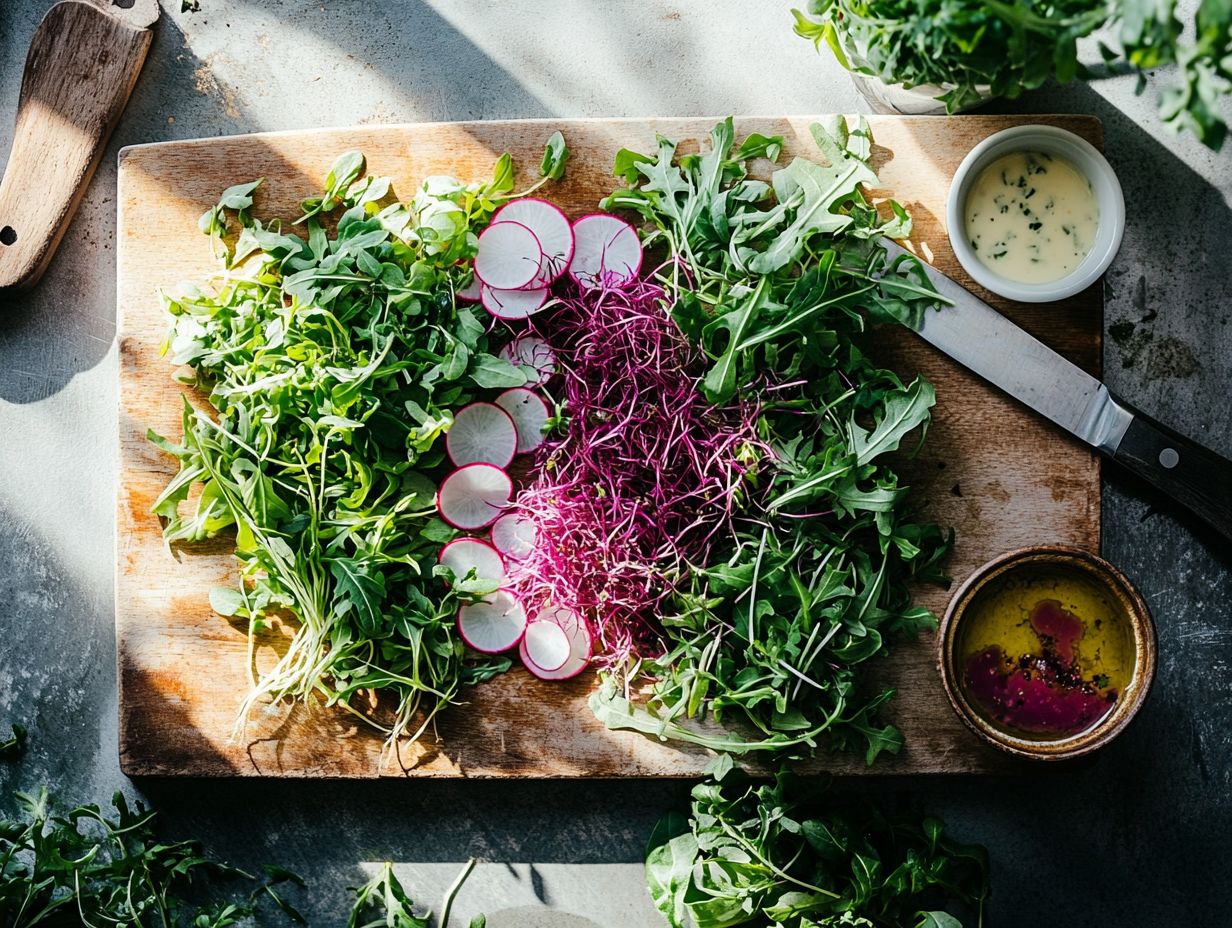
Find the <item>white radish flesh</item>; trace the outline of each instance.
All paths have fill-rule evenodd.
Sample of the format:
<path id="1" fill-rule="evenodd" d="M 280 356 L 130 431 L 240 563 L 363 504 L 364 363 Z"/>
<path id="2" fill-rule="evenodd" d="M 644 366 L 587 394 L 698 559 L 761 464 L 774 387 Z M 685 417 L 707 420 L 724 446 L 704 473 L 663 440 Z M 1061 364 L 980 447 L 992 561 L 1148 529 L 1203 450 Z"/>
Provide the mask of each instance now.
<path id="1" fill-rule="evenodd" d="M 501 653 L 519 644 L 527 627 L 526 613 L 520 602 L 507 591 L 501 590 L 482 600 L 464 605 L 459 609 L 456 620 L 459 634 L 469 647 L 484 653 Z"/>
<path id="2" fill-rule="evenodd" d="M 490 531 L 491 544 L 500 554 L 518 560 L 525 558 L 533 551 L 538 539 L 538 531 L 533 521 L 516 511 L 502 515 L 494 522 Z"/>
<path id="3" fill-rule="evenodd" d="M 548 300 L 549 290 L 545 287 L 528 290 L 500 290 L 484 285 L 481 292 L 481 304 L 494 317 L 507 321 L 514 321 L 527 318 L 542 309 Z"/>
<path id="4" fill-rule="evenodd" d="M 508 414 L 514 424 L 517 438 L 516 454 L 528 453 L 539 447 L 544 441 L 544 427 L 551 415 L 546 404 L 535 392 L 523 387 L 516 387 L 505 391 L 496 398 L 495 403 Z"/>
<path id="5" fill-rule="evenodd" d="M 477 276 L 472 276 L 471 282 L 465 287 L 457 291 L 455 295 L 458 300 L 469 302 L 479 302 L 481 298 L 482 283 Z"/>
<path id="6" fill-rule="evenodd" d="M 571 643 L 569 637 L 561 626 L 552 621 L 536 620 L 526 625 L 525 633 L 520 646 L 520 654 L 530 670 L 550 673 L 560 669 L 567 661 L 571 653 Z"/>
<path id="7" fill-rule="evenodd" d="M 558 625 L 566 634 L 570 643 L 570 652 L 568 658 L 559 668 L 549 671 L 541 669 L 530 660 L 525 649 L 525 642 L 519 646 L 519 654 L 524 664 L 531 673 L 543 680 L 565 680 L 577 676 L 588 666 L 593 652 L 593 637 L 586 622 L 569 610 L 548 607 L 535 616 L 535 622 L 551 622 Z"/>
<path id="8" fill-rule="evenodd" d="M 464 466 L 445 477 L 437 492 L 437 507 L 443 520 L 455 527 L 464 530 L 476 530 L 486 527 L 496 520 L 509 504 L 513 489 L 512 481 L 505 471 L 490 464 L 476 463 Z"/>
<path id="9" fill-rule="evenodd" d="M 443 546 L 438 558 L 441 564 L 450 568 L 458 582 L 466 580 L 473 569 L 475 580 L 493 582 L 498 585 L 503 584 L 506 579 L 505 565 L 500 553 L 493 545 L 481 540 L 472 538 L 458 538 Z"/>
<path id="10" fill-rule="evenodd" d="M 535 198 L 527 198 L 509 202 L 493 215 L 492 224 L 508 221 L 518 222 L 532 231 L 538 240 L 543 256 L 539 272 L 533 282 L 534 286 L 545 286 L 563 274 L 568 267 L 574 251 L 574 237 L 570 221 L 559 208 L 549 202 Z"/>
<path id="11" fill-rule="evenodd" d="M 493 403 L 478 402 L 467 405 L 458 412 L 446 435 L 446 450 L 452 462 L 459 467 L 475 463 L 484 463 L 503 468 L 509 464 L 517 452 L 519 441 L 516 425 L 505 410 Z"/>
<path id="12" fill-rule="evenodd" d="M 557 372 L 557 361 L 555 353 L 545 340 L 537 336 L 523 335 L 502 347 L 498 356 L 519 367 L 533 369 L 537 379 L 530 386 L 543 385 Z"/>
<path id="13" fill-rule="evenodd" d="M 620 286 L 635 278 L 641 267 L 643 254 L 639 237 L 635 229 L 624 221 L 606 214 L 598 213 L 583 217 L 574 223 L 575 250 L 569 266 L 570 275 L 583 289 L 592 289 L 601 286 Z"/>
<path id="14" fill-rule="evenodd" d="M 543 257 L 543 253 L 533 232 L 522 224 L 510 221 L 491 225 L 479 236 L 477 253 L 474 263 L 475 274 L 484 284 L 496 289 L 518 289 L 534 281 L 539 272 Z"/>

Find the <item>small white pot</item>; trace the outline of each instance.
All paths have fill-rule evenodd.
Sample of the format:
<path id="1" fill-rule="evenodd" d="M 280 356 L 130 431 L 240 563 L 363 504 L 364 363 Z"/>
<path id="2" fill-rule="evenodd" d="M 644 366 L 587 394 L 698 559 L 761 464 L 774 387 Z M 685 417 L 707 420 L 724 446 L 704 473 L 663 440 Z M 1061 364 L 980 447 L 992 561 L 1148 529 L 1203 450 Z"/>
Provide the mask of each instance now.
<path id="1" fill-rule="evenodd" d="M 923 84 L 909 88 L 901 84 L 887 84 L 877 78 L 852 71 L 851 76 L 856 88 L 874 113 L 893 115 L 943 115 L 947 112 L 945 104 L 935 99 L 953 89 L 954 85 Z M 980 96 L 979 100 L 960 108 L 964 110 L 977 106 L 993 97 L 990 85 L 977 85 L 976 89 Z"/>
<path id="2" fill-rule="evenodd" d="M 1094 284 L 1109 267 L 1120 246 L 1125 226 L 1125 204 L 1121 186 L 1114 170 L 1102 153 L 1084 139 L 1059 127 L 1043 125 L 1021 125 L 995 133 L 976 145 L 962 161 L 953 178 L 947 200 L 946 219 L 950 244 L 962 268 L 981 286 L 1008 299 L 1030 303 L 1050 302 L 1067 298 Z M 964 232 L 964 208 L 968 191 L 983 168 L 1003 155 L 1025 150 L 1040 151 L 1067 160 L 1091 182 L 1099 208 L 1099 218 L 1094 242 L 1087 256 L 1070 274 L 1054 282 L 1031 284 L 1008 280 L 985 265 L 970 245 Z"/>

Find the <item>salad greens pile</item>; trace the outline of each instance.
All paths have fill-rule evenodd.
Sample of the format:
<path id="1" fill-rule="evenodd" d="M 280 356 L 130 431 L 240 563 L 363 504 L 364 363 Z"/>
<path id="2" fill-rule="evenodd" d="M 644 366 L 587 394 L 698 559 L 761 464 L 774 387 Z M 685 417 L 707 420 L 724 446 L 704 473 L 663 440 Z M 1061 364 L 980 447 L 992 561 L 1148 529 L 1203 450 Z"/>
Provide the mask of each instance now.
<path id="1" fill-rule="evenodd" d="M 210 594 L 215 611 L 247 623 L 251 641 L 278 628 L 290 629 L 290 643 L 272 671 L 256 675 L 239 717 L 265 700 L 324 698 L 383 728 L 391 745 L 404 736 L 417 737 L 464 688 L 508 669 L 509 659 L 468 652 L 457 636 L 454 619 L 459 603 L 493 591 L 476 579 L 442 585 L 436 552 L 456 533 L 437 517 L 434 495 L 453 411 L 487 391 L 525 384 L 525 372 L 496 356 L 494 339 L 474 310 L 456 303 L 454 293 L 468 282 L 478 233 L 497 206 L 517 195 L 511 158 L 502 155 L 489 182 L 468 184 L 433 176 L 405 203 L 395 199 L 388 179 L 366 175 L 363 155 L 349 151 L 335 161 L 321 196 L 303 201 L 303 215 L 289 228 L 256 219 L 250 211 L 261 180 L 229 188 L 200 221 L 225 266 L 207 288 L 189 286 L 163 298 L 174 324 L 163 350 L 207 396 L 213 412 L 184 403 L 182 438 L 177 443 L 150 432 L 150 440 L 179 460 L 179 471 L 155 503 L 168 544 L 194 544 L 233 529 L 241 581 Z M 560 176 L 568 152 L 558 132 L 547 144 L 539 182 Z M 392 695 L 393 709 L 377 718 L 355 705 L 357 692 L 373 690 Z"/>
<path id="2" fill-rule="evenodd" d="M 672 928 L 735 928 L 818 928 L 842 926 L 872 928 L 961 928 L 963 922 L 944 909 L 963 906 L 977 911 L 978 924 L 983 924 L 983 905 L 988 893 L 987 856 L 982 847 L 957 843 L 943 834 L 943 822 L 911 812 L 891 817 L 869 804 L 841 803 L 827 797 L 825 782 L 799 780 L 784 772 L 770 783 L 751 783 L 730 770 L 730 759 L 724 757 L 713 778 L 694 787 L 689 817 L 673 812 L 659 822 L 650 840 L 646 861 L 646 879 L 653 900 Z"/>
<path id="3" fill-rule="evenodd" d="M 812 131 L 826 164 L 800 158 L 774 171 L 769 184 L 749 176 L 753 158 L 777 159 L 783 140 L 754 134 L 736 146 L 731 119 L 716 125 L 703 152 L 679 155 L 673 141 L 662 138 L 654 155 L 621 151 L 614 166 L 627 185 L 604 200 L 604 208 L 635 211 L 644 222 L 646 246 L 667 256 L 655 275 L 678 327 L 704 352 L 706 368 L 697 372 L 699 390 L 715 405 L 735 401 L 758 410 L 756 431 L 764 450 L 746 448 L 749 490 L 724 548 L 681 581 L 662 619 L 664 653 L 646 657 L 621 681 L 614 675 L 592 699 L 593 711 L 610 727 L 629 728 L 739 754 L 760 749 L 781 755 L 806 753 L 827 736 L 832 747 L 863 750 L 870 764 L 881 751 L 898 751 L 902 736 L 876 716 L 891 692 L 867 693 L 860 688 L 861 669 L 897 636 L 935 626 L 935 617 L 910 601 L 909 582 L 943 580 L 938 564 L 949 543 L 940 527 L 915 520 L 889 454 L 921 440 L 935 395 L 922 378 L 906 383 L 865 354 L 868 322 L 911 321 L 942 301 L 913 257 L 890 258 L 877 239 L 909 235 L 910 219 L 895 202 L 884 219 L 860 190 L 877 182 L 868 162 L 872 141 L 864 121 L 850 128 L 842 118 Z M 737 723 L 752 735 L 714 734 L 683 723 L 697 717 Z M 643 705 L 629 683 L 643 673 L 651 684 Z"/>
<path id="4" fill-rule="evenodd" d="M 921 440 L 935 396 L 923 379 L 905 382 L 864 353 L 869 322 L 911 322 L 942 301 L 914 257 L 890 257 L 877 240 L 908 235 L 911 219 L 897 202 L 877 209 L 861 191 L 878 180 L 868 163 L 872 140 L 865 122 L 812 127 L 824 164 L 798 157 L 762 181 L 749 174 L 754 160 L 777 161 L 783 140 L 754 133 L 737 145 L 731 118 L 716 126 L 704 151 L 685 155 L 664 138 L 654 155 L 620 151 L 614 168 L 625 182 L 602 206 L 641 217 L 644 245 L 664 261 L 637 290 L 595 291 L 654 332 L 661 384 L 631 391 L 623 421 L 647 422 L 667 394 L 708 404 L 656 452 L 630 452 L 603 423 L 598 429 L 619 455 L 723 456 L 714 486 L 689 487 L 687 467 L 652 492 L 697 501 L 702 544 L 660 538 L 652 550 L 676 550 L 674 561 L 627 548 L 656 603 L 650 612 L 653 646 L 607 659 L 610 674 L 590 704 L 607 726 L 690 740 L 719 751 L 801 756 L 823 745 L 877 755 L 899 750 L 903 737 L 877 713 L 890 694 L 861 686 L 862 669 L 896 637 L 934 626 L 934 616 L 910 601 L 909 583 L 944 580 L 937 565 L 949 543 L 940 527 L 915 520 L 890 455 Z M 499 581 L 452 577 L 435 555 L 455 533 L 438 515 L 433 494 L 446 465 L 442 439 L 457 409 L 493 390 L 526 384 L 529 372 L 498 356 L 497 333 L 458 301 L 481 230 L 499 204 L 516 196 L 507 155 L 486 184 L 430 177 L 407 203 L 393 198 L 388 179 L 366 175 L 363 155 L 348 151 L 290 229 L 251 215 L 258 181 L 229 188 L 200 221 L 225 266 L 213 284 L 164 297 L 174 324 L 164 350 L 206 394 L 214 413 L 185 403 L 182 440 L 149 437 L 179 461 L 179 470 L 155 504 L 169 543 L 193 544 L 234 529 L 240 583 L 212 591 L 213 609 L 248 625 L 250 638 L 289 629 L 290 641 L 273 669 L 254 677 L 238 723 L 260 702 L 321 697 L 383 728 L 391 744 L 418 737 L 463 689 L 508 669 L 508 657 L 473 654 L 460 639 L 453 620 L 460 604 L 493 593 Z M 633 504 L 637 510 L 594 525 L 641 525 L 657 497 L 630 493 L 603 492 L 605 459 L 582 447 L 580 457 L 601 469 L 570 485 L 590 508 Z M 602 335 L 604 364 L 635 382 L 648 341 Z M 549 478 L 545 503 L 561 495 L 567 437 L 539 465 Z M 568 151 L 558 132 L 545 149 L 540 183 L 560 176 Z M 579 400 L 560 424 L 581 435 L 596 412 Z M 389 693 L 393 708 L 373 716 L 356 696 Z M 585 294 L 561 298 L 588 318 L 605 319 Z M 720 442 L 708 434 L 734 413 L 740 420 Z M 675 466 L 666 457 L 645 462 L 652 477 Z M 724 726 L 719 734 L 689 723 L 697 718 Z M 587 615 L 603 632 L 605 616 Z"/>
<path id="5" fill-rule="evenodd" d="M 1173 65 L 1180 78 L 1160 96 L 1160 116 L 1172 131 L 1191 131 L 1201 142 L 1218 151 L 1229 130 L 1223 105 L 1232 89 L 1232 6 L 1223 0 L 1202 0 L 1196 7 L 1192 30 L 1186 30 L 1178 14 L 1176 0 L 1054 0 L 1011 3 L 995 0 L 810 0 L 807 14 L 795 9 L 796 32 L 819 46 L 824 42 L 842 66 L 892 84 L 945 86 L 938 98 L 950 112 L 981 102 L 981 87 L 990 88 L 993 95 L 1012 99 L 1052 78 L 1062 82 L 1094 76 L 1078 57 L 1077 40 L 1107 28 L 1113 32 L 1118 49 L 1099 42 L 1104 65 L 1124 63 L 1139 71 L 1141 92 L 1143 71 Z"/>

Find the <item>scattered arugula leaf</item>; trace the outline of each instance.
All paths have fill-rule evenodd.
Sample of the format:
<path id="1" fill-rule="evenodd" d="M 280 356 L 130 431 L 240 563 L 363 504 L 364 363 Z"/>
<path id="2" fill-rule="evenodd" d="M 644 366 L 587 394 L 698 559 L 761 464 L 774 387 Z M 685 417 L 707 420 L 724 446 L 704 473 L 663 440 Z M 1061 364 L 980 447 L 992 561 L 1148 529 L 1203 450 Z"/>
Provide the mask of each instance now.
<path id="1" fill-rule="evenodd" d="M 356 899 L 348 919 L 347 928 L 430 928 L 432 913 L 417 906 L 405 890 L 395 874 L 391 862 L 385 862 L 375 876 L 363 886 L 353 889 Z M 476 861 L 472 858 L 465 865 L 446 893 L 437 928 L 448 928 L 453 900 L 463 884 L 475 867 Z M 480 914 L 471 920 L 468 928 L 485 928 L 487 918 Z M 374 914 L 370 921 L 361 921 Z"/>
<path id="2" fill-rule="evenodd" d="M 827 797 L 825 782 L 805 781 L 783 772 L 771 783 L 755 784 L 737 772 L 698 784 L 693 790 L 689 818 L 675 811 L 661 820 L 649 842 L 644 868 L 652 901 L 672 928 L 735 928 L 823 928 L 827 926 L 876 926 L 880 928 L 962 928 L 962 923 L 945 908 L 974 909 L 979 924 L 988 893 L 986 852 L 979 846 L 960 844 L 945 836 L 940 820 L 912 813 L 889 817 L 871 805 L 838 801 Z"/>
<path id="3" fill-rule="evenodd" d="M 16 810 L 0 814 L 0 923 L 9 928 L 79 928 L 107 925 L 141 928 L 158 925 L 164 928 L 230 928 L 248 923 L 268 901 L 291 923 L 308 924 L 283 895 L 287 884 L 302 886 L 300 878 L 282 868 L 268 867 L 259 877 L 210 857 L 196 841 L 166 841 L 155 834 L 155 814 L 139 803 L 132 805 L 118 792 L 113 799 L 114 817 L 91 805 L 78 806 L 60 814 L 45 787 L 36 792 L 16 794 Z M 195 901 L 206 887 L 225 900 L 209 903 Z M 224 893 L 223 883 L 238 888 Z"/>

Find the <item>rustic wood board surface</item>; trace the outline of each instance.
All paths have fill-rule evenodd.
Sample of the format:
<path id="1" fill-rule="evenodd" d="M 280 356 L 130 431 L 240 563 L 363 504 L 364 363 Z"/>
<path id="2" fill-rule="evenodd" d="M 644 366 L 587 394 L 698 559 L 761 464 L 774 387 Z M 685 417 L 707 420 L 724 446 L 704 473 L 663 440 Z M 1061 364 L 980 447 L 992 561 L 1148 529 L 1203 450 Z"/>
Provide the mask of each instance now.
<path id="1" fill-rule="evenodd" d="M 288 132 L 137 146 L 121 151 L 118 204 L 119 474 L 116 544 L 116 616 L 119 668 L 121 765 L 128 775 L 583 777 L 699 775 L 708 752 L 602 728 L 585 705 L 594 680 L 590 673 L 564 684 L 538 682 L 519 668 L 472 691 L 468 705 L 443 714 L 439 736 L 382 758 L 382 737 L 343 711 L 304 706 L 256 713 L 242 738 L 232 739 L 237 708 L 249 684 L 245 635 L 208 606 L 208 589 L 237 575 L 225 538 L 204 551 L 168 550 L 150 506 L 174 471 L 174 461 L 146 441 L 146 428 L 179 437 L 182 391 L 158 350 L 168 327 L 156 290 L 208 275 L 215 267 L 196 220 L 230 184 L 264 176 L 254 211 L 258 216 L 294 218 L 301 198 L 316 193 L 335 156 L 352 147 L 366 152 L 370 172 L 392 176 L 396 192 L 408 197 L 424 176 L 448 173 L 466 180 L 486 177 L 501 151 L 513 153 L 521 182 L 532 179 L 547 135 L 560 128 L 573 151 L 567 178 L 545 192 L 574 217 L 592 209 L 614 183 L 609 170 L 617 149 L 653 150 L 656 131 L 692 147 L 709 132 L 713 119 L 634 119 L 457 123 Z M 947 568 L 958 581 L 994 555 L 1031 543 L 1060 542 L 1098 550 L 1100 501 L 1099 460 L 1088 450 L 974 378 L 903 329 L 875 333 L 877 359 L 903 372 L 920 371 L 935 384 L 939 400 L 925 449 L 903 469 L 929 517 L 954 527 L 958 538 Z M 943 220 L 950 178 L 967 150 L 992 132 L 1030 120 L 1060 125 L 1100 146 L 1102 129 L 1093 117 L 873 117 L 874 161 L 883 185 L 873 196 L 895 196 L 914 214 L 913 248 L 949 275 L 967 283 L 948 246 Z M 953 713 L 940 687 L 932 634 L 898 645 L 878 673 L 900 693 L 887 713 L 908 739 L 902 754 L 878 761 L 872 773 L 965 773 L 1004 770 L 1011 763 L 976 739 Z M 1102 292 L 1099 284 L 1062 304 L 1031 307 L 990 300 L 1043 341 L 1091 372 L 1098 372 L 1102 325 Z M 737 136 L 754 130 L 787 136 L 785 156 L 816 156 L 806 117 L 738 119 Z M 861 757 L 827 754 L 805 766 L 846 774 L 870 772 Z M 947 601 L 946 590 L 924 589 L 918 599 L 939 613 Z M 261 648 L 256 663 L 266 664 L 273 649 Z"/>

